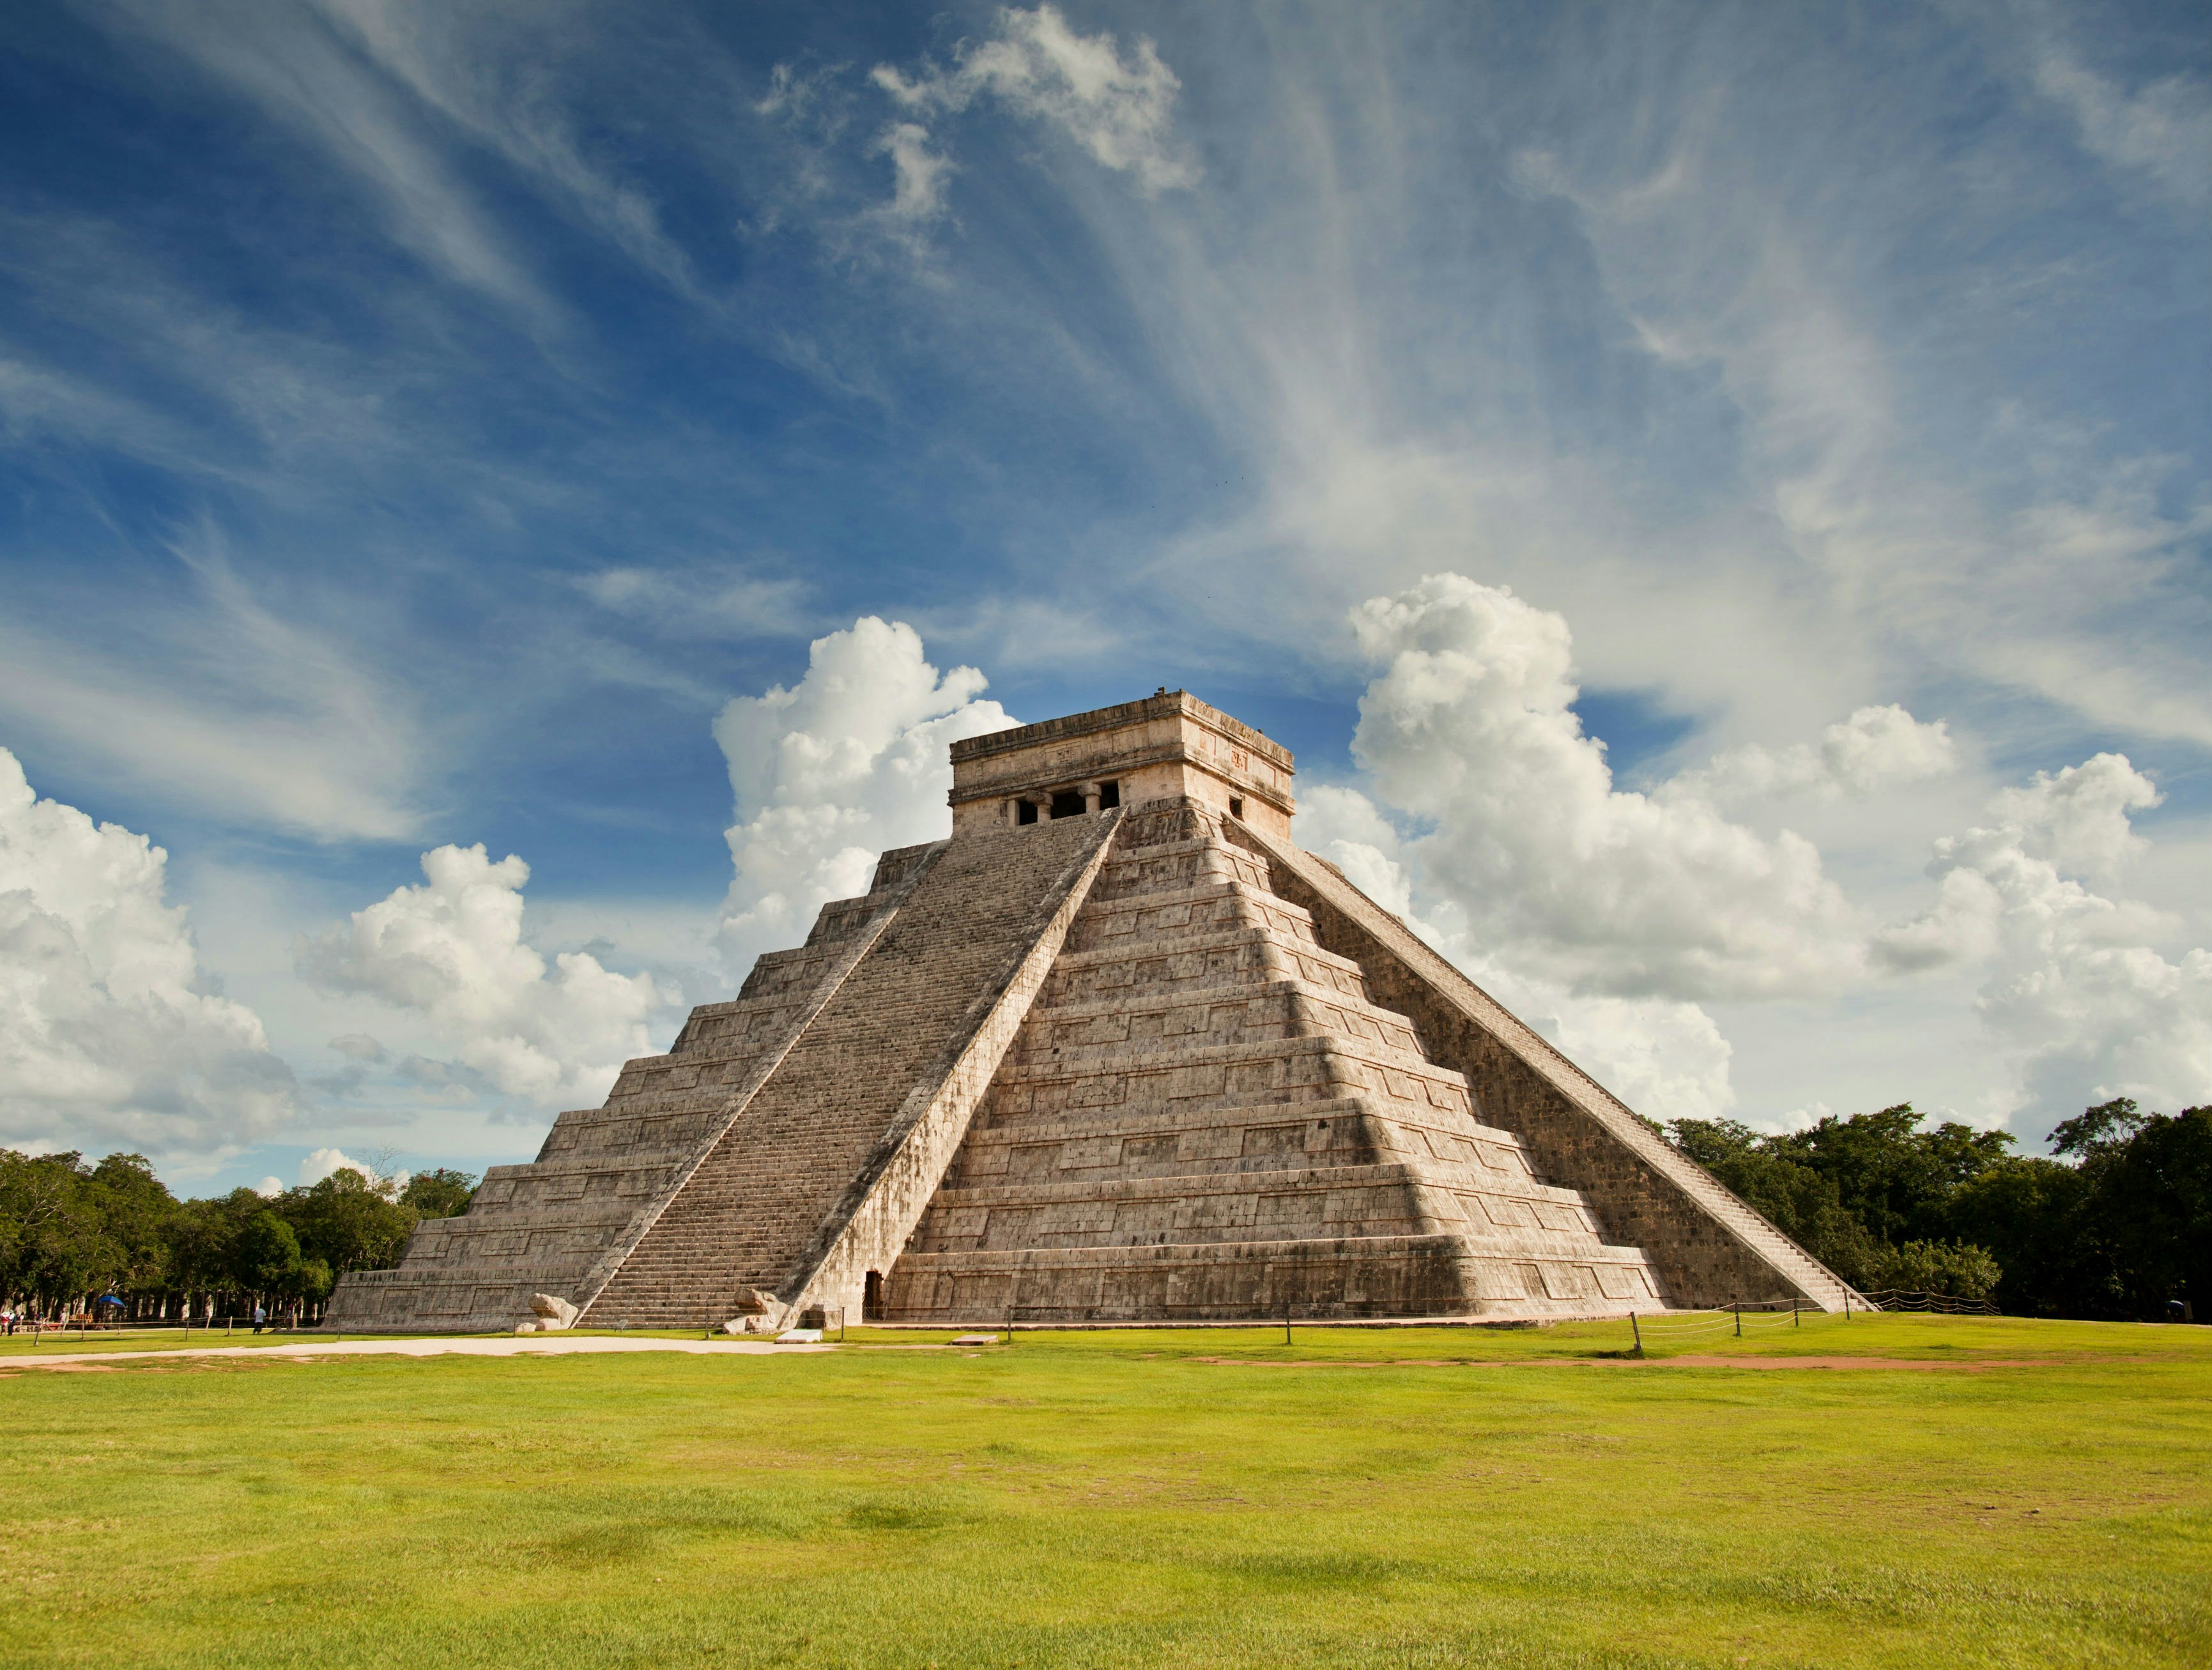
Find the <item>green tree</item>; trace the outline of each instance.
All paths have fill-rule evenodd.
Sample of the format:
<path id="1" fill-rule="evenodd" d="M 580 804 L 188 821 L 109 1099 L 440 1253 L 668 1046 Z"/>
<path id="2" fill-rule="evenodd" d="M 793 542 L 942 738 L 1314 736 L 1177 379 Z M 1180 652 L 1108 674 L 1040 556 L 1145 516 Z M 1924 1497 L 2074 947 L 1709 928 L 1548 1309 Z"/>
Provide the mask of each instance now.
<path id="1" fill-rule="evenodd" d="M 94 1167 L 87 1181 L 93 1206 L 100 1218 L 108 1247 L 110 1267 L 101 1272 L 101 1284 L 128 1296 L 144 1297 L 165 1291 L 170 1284 L 168 1225 L 179 1210 L 179 1203 L 153 1172 L 151 1164 L 142 1154 L 113 1152 Z"/>
<path id="2" fill-rule="evenodd" d="M 474 1175 L 441 1168 L 412 1175 L 398 1198 L 401 1204 L 414 1209 L 423 1218 L 459 1216 L 467 1211 L 478 1180 Z"/>
<path id="3" fill-rule="evenodd" d="M 1843 1205 L 1837 1181 L 1806 1163 L 1801 1156 L 1735 1120 L 1677 1120 L 1668 1127 L 1674 1143 L 1771 1223 L 1848 1282 L 1861 1287 L 1876 1284 L 1877 1264 L 1884 1249 L 1857 1218 Z"/>
<path id="4" fill-rule="evenodd" d="M 2108 1285 L 2118 1299 L 2118 1314 L 2142 1317 L 2160 1315 L 2169 1299 L 2212 1307 L 2212 1108 L 2193 1108 L 2172 1116 L 2140 1114 L 2134 1102 L 2122 1098 L 2088 1109 L 2051 1133 L 2057 1152 L 2076 1154 L 2088 1194 L 2083 1210 L 2088 1237 L 2108 1263 Z"/>
<path id="5" fill-rule="evenodd" d="M 1981 1246 L 1946 1242 L 1910 1241 L 1900 1247 L 1885 1249 L 1876 1260 L 1874 1288 L 1940 1294 L 1975 1301 L 1986 1300 L 1998 1285 L 2002 1272 L 1996 1258 Z"/>
<path id="6" fill-rule="evenodd" d="M 247 1292 L 274 1295 L 289 1292 L 302 1263 L 299 1242 L 291 1226 L 272 1211 L 263 1211 L 245 1224 L 234 1247 L 234 1270 L 237 1284 Z"/>
<path id="7" fill-rule="evenodd" d="M 1997 1284 L 2000 1263 L 1985 1248 L 1950 1236 L 1949 1205 L 1963 1184 L 2004 1162 L 2009 1137 L 1948 1123 L 1926 1133 L 1909 1103 L 1874 1114 L 1825 1119 L 1805 1132 L 1765 1137 L 1737 1121 L 1679 1120 L 1667 1127 L 1674 1144 L 1838 1275 L 1863 1290 L 1896 1287 L 1981 1299 Z"/>
<path id="8" fill-rule="evenodd" d="M 395 1266 L 420 1216 L 416 1210 L 391 1198 L 392 1188 L 386 1180 L 373 1180 L 355 1170 L 343 1168 L 307 1188 L 289 1191 L 277 1204 L 277 1210 L 292 1224 L 306 1254 L 323 1260 L 334 1272 Z"/>
<path id="9" fill-rule="evenodd" d="M 82 1300 L 127 1261 L 107 1232 L 89 1169 L 76 1151 L 34 1157 L 9 1152 L 0 1178 L 0 1246 L 8 1260 L 9 1290 L 46 1304 L 64 1307 Z"/>
<path id="10" fill-rule="evenodd" d="M 1929 1132 L 1918 1129 L 1923 1117 L 1905 1102 L 1869 1114 L 1824 1118 L 1808 1129 L 1770 1139 L 1774 1151 L 1786 1153 L 1836 1182 L 1839 1201 L 1877 1242 L 1895 1245 L 1914 1239 L 1936 1240 L 1948 1234 L 1949 1202 L 1958 1188 L 2006 1157 L 2014 1139 L 2005 1132 L 1978 1132 L 1957 1122 L 1947 1122 Z"/>
<path id="11" fill-rule="evenodd" d="M 177 1289 L 187 1297 L 225 1295 L 237 1290 L 236 1243 L 245 1224 L 266 1204 L 249 1190 L 240 1190 L 228 1198 L 198 1199 L 183 1202 L 167 1224 L 167 1269 Z"/>
<path id="12" fill-rule="evenodd" d="M 1950 1202 L 1949 1216 L 1954 1236 L 1989 1248 L 2004 1272 L 1991 1297 L 2002 1310 L 2015 1315 L 2085 1317 L 2114 1315 L 2121 1297 L 2113 1280 L 2110 1258 L 2095 1242 L 2088 1209 L 2093 1191 L 2088 1180 L 2074 1166 L 2037 1157 L 2013 1157 L 1990 1166 L 1960 1187 Z"/>

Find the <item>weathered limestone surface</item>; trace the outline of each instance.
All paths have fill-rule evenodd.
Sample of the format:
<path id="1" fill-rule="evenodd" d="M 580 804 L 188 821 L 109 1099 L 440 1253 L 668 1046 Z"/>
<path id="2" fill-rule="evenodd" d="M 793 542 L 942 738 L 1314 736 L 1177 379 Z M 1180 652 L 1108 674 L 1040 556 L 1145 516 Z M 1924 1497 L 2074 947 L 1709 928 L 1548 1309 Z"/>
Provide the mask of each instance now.
<path id="1" fill-rule="evenodd" d="M 533 1164 L 494 1169 L 465 1217 L 423 1224 L 399 1269 L 343 1278 L 326 1326 L 352 1331 L 464 1331 L 575 1324 L 766 1327 L 823 1309 L 917 1321 L 1222 1320 L 1256 1316 L 1566 1315 L 1784 1297 L 1836 1308 L 1856 1296 L 1322 861 L 1293 846 L 1288 753 L 1182 691 L 955 745 L 954 838 L 884 854 L 867 896 L 824 905 L 805 946 L 761 956 L 736 999 L 696 1010 L 667 1054 L 629 1063 L 602 1108 L 562 1114 Z"/>
<path id="2" fill-rule="evenodd" d="M 1237 826 L 1233 837 L 1267 860 L 1274 887 L 1310 910 L 1323 943 L 1353 959 L 1378 998 L 1412 1018 L 1435 1058 L 1460 1070 L 1495 1123 L 1517 1133 L 1541 1174 L 1572 1181 L 1609 1237 L 1641 1247 L 1676 1303 L 1691 1305 L 1801 1298 L 1831 1310 L 1867 1307 L 1863 1299 L 1704 1169 L 1675 1150 L 1640 1118 L 1362 893 L 1326 860 Z"/>
<path id="3" fill-rule="evenodd" d="M 1266 861 L 1227 840 L 1212 810 L 1187 799 L 1133 809 L 1042 993 L 913 1242 L 893 1271 L 885 1309 L 891 1321 L 1218 1319 L 1280 1314 L 1286 1304 L 1301 1315 L 1558 1315 L 1660 1303 L 1645 1258 L 1635 1247 L 1605 1243 L 1576 1192 L 1539 1181 L 1515 1134 L 1477 1120 L 1462 1076 L 1427 1059 L 1408 1021 L 1372 1002 L 1358 965 L 1317 944 L 1308 912 L 1272 890 Z"/>
<path id="4" fill-rule="evenodd" d="M 1101 817 L 982 834 L 945 847 L 877 943 L 809 1024 L 781 1066 L 586 1309 L 582 1326 L 672 1326 L 718 1322 L 729 1315 L 739 1286 L 768 1287 L 794 1301 L 817 1285 L 811 1265 L 838 1241 L 871 1191 L 853 1189 L 864 1176 L 881 1179 L 896 1154 L 902 1112 L 911 1126 L 927 1114 L 908 1101 L 919 1086 L 939 1084 L 963 1065 L 951 1040 L 970 1038 L 1018 970 L 1039 931 L 1038 907 L 1073 884 L 1112 832 L 1115 819 Z M 863 1294 L 840 1291 L 811 1298 L 859 1311 Z M 898 1233 L 901 1240 L 927 1200 L 925 1188 Z M 994 1055 L 981 1068 L 978 1089 L 997 1064 Z"/>
<path id="5" fill-rule="evenodd" d="M 333 1295 L 326 1326 L 337 1330 L 441 1332 L 508 1328 L 532 1316 L 532 1295 L 544 1290 L 583 1304 L 595 1296 L 782 1063 L 784 1054 L 861 961 L 943 849 L 943 843 L 884 853 L 867 896 L 825 905 L 805 947 L 761 956 L 736 999 L 696 1009 L 666 1054 L 629 1062 L 602 1108 L 562 1114 L 532 1164 L 493 1168 L 465 1215 L 420 1224 L 398 1270 L 347 1274 Z"/>

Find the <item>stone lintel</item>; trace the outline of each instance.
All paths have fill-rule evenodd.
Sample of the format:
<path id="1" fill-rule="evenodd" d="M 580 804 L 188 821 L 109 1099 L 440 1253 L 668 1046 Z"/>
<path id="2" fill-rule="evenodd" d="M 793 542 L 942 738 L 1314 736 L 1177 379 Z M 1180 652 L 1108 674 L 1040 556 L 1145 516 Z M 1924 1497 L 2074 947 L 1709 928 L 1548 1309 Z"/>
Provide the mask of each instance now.
<path id="1" fill-rule="evenodd" d="M 1188 798 L 1215 811 L 1240 817 L 1286 840 L 1295 805 L 1291 791 L 1292 756 L 1256 731 L 1183 691 L 1177 691 L 957 742 L 951 747 L 955 783 L 950 795 L 956 835 L 1020 821 L 1019 805 L 1028 801 L 1046 818 L 1054 793 L 1080 796 L 1086 811 L 1096 810 L 1103 785 L 1113 783 L 1121 806 Z"/>

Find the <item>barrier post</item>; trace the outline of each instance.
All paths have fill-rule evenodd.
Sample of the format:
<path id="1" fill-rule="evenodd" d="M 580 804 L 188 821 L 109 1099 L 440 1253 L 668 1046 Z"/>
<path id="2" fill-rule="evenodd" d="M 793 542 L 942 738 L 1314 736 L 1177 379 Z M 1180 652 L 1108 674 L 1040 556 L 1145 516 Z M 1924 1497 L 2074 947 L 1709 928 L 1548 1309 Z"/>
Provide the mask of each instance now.
<path id="1" fill-rule="evenodd" d="M 1802 1327 L 1802 1322 L 1799 1316 L 1799 1307 L 1797 1299 L 1793 1297 L 1792 1305 L 1793 1327 Z"/>
<path id="2" fill-rule="evenodd" d="M 1286 1346 L 1291 1345 L 1291 1301 L 1286 1297 L 1284 1303 L 1285 1342 Z"/>
<path id="3" fill-rule="evenodd" d="M 1738 1301 L 1735 1306 L 1735 1335 L 1740 1339 L 1742 1336 L 1741 1322 L 1742 1315 L 1741 1302 Z"/>
<path id="4" fill-rule="evenodd" d="M 1634 1349 L 1637 1356 L 1642 1357 L 1644 1353 L 1640 1336 L 1640 1327 L 1636 1313 L 1632 1311 L 1630 1315 L 1632 1333 L 1634 1337 Z"/>

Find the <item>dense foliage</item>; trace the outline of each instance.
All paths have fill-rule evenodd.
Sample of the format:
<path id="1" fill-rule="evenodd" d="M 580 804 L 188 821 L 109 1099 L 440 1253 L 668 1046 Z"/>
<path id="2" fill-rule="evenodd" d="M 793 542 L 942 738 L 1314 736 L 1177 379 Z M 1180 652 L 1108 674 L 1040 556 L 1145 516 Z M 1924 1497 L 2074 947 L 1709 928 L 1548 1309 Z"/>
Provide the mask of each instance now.
<path id="1" fill-rule="evenodd" d="M 2144 1114 L 2124 1098 L 2093 1108 L 2051 1133 L 2058 1159 L 2014 1155 L 2011 1137 L 1947 1122 L 1928 1131 L 1909 1103 L 1845 1119 L 1825 1118 L 1806 1131 L 1765 1137 L 1735 1121 L 1676 1120 L 1668 1128 L 1674 1141 L 1802 1245 L 1861 1290 L 1909 1289 L 1992 1300 L 2012 1315 L 2123 1319 L 2160 1317 L 2172 1300 L 2212 1305 L 2212 1108 L 2189 1108 L 2176 1115 Z"/>
<path id="2" fill-rule="evenodd" d="M 94 1166 L 75 1152 L 34 1157 L 0 1149 L 0 1297 L 48 1315 L 71 1313 L 114 1295 L 123 1303 L 103 1308 L 136 1316 L 175 1316 L 189 1300 L 195 1315 L 234 1314 L 260 1302 L 276 1309 L 318 1304 L 344 1271 L 392 1266 L 419 1220 L 465 1211 L 476 1180 L 444 1169 L 416 1175 L 403 1183 L 343 1169 L 313 1185 L 265 1197 L 244 1187 L 218 1198 L 179 1200 L 161 1183 L 143 1156 L 114 1153 Z"/>
<path id="3" fill-rule="evenodd" d="M 2148 1319 L 2175 1300 L 2212 1304 L 2212 1107 L 2149 1115 L 2122 1099 L 2093 1108 L 2052 1133 L 2057 1159 L 2014 1155 L 2010 1136 L 1947 1122 L 1929 1130 L 1909 1103 L 1771 1137 L 1731 1120 L 1675 1120 L 1668 1129 L 1673 1142 L 1861 1290 L 1907 1289 L 1992 1300 L 2013 1315 Z M 198 1315 L 319 1304 L 344 1271 L 394 1266 L 418 1221 L 465 1212 L 476 1179 L 444 1169 L 416 1174 L 401 1184 L 348 1170 L 268 1199 L 243 1187 L 217 1199 L 177 1200 L 139 1155 L 116 1153 L 93 1165 L 76 1153 L 33 1157 L 0 1149 L 0 1297 L 58 1315 L 116 1295 L 130 1315 L 176 1315 L 188 1300 Z"/>

